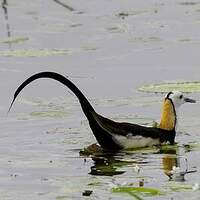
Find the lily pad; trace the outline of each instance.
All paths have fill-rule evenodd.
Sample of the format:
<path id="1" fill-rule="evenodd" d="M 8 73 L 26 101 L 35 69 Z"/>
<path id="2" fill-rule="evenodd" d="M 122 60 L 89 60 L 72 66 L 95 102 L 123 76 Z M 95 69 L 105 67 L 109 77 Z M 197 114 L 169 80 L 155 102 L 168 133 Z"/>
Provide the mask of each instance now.
<path id="1" fill-rule="evenodd" d="M 179 148 L 179 145 L 176 144 L 172 145 L 165 144 L 166 145 L 162 145 L 160 148 L 160 152 L 158 153 L 167 154 L 176 154 Z"/>
<path id="2" fill-rule="evenodd" d="M 136 199 L 137 199 L 141 200 L 142 198 L 141 196 L 140 198 L 140 194 L 142 196 L 153 196 L 162 195 L 163 193 L 158 189 L 153 188 L 139 187 L 125 187 L 122 186 L 118 187 L 114 188 L 113 187 L 112 192 L 122 193 L 126 193 L 132 196 Z"/>
<path id="3" fill-rule="evenodd" d="M 135 38 L 131 38 L 130 41 L 131 42 L 132 42 L 139 43 L 137 42 L 145 43 L 160 42 L 162 41 L 162 39 L 158 37 L 133 37 Z"/>
<path id="4" fill-rule="evenodd" d="M 171 185 L 169 186 L 172 191 L 179 191 L 192 190 L 193 186 L 190 184 L 175 183 L 171 183 L 173 184 L 169 184 Z"/>
<path id="5" fill-rule="evenodd" d="M 2 41 L 0 42 L 4 43 L 9 44 L 14 44 L 27 41 L 28 40 L 30 39 L 27 37 L 11 37 Z"/>
<path id="6" fill-rule="evenodd" d="M 191 142 L 189 143 L 184 145 L 185 150 L 188 152 L 192 151 L 193 150 L 199 150 L 200 148 L 200 143 L 196 142 Z"/>
<path id="7" fill-rule="evenodd" d="M 41 57 L 57 55 L 61 55 L 68 54 L 69 52 L 69 50 L 63 49 L 20 49 L 16 50 L 2 51 L 0 51 L 0 56 L 7 57 Z"/>
<path id="8" fill-rule="evenodd" d="M 200 81 L 190 81 L 186 82 L 177 82 L 167 83 L 151 84 L 142 86 L 138 88 L 138 91 L 144 92 L 155 93 L 166 93 L 171 91 L 178 90 L 186 93 L 199 92 L 200 92 Z"/>
<path id="9" fill-rule="evenodd" d="M 29 114 L 33 117 L 46 118 L 62 118 L 67 116 L 69 114 L 63 111 L 36 111 Z"/>

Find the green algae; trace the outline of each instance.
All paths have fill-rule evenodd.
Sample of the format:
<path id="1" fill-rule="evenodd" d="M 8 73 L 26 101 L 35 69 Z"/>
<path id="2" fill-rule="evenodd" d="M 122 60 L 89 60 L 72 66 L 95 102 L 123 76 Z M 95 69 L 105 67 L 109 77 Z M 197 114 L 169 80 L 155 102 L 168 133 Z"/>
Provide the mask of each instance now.
<path id="1" fill-rule="evenodd" d="M 189 93 L 196 92 L 200 92 L 200 81 L 189 81 L 187 82 L 179 82 L 165 83 L 151 84 L 142 86 L 138 88 L 138 91 L 144 92 L 155 93 L 166 93 L 170 91 L 178 90 L 182 92 Z"/>

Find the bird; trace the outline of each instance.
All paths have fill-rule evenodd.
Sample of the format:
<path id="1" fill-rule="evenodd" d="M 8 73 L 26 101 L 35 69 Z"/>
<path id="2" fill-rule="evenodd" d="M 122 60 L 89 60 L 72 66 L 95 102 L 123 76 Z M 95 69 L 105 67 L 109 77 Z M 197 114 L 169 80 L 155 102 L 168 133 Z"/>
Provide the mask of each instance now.
<path id="1" fill-rule="evenodd" d="M 164 143 L 174 144 L 175 140 L 177 125 L 177 119 L 178 121 L 177 112 L 181 105 L 187 102 L 191 103 L 195 103 L 196 101 L 192 99 L 185 97 L 182 92 L 178 91 L 172 91 L 167 94 L 164 99 L 162 107 L 161 120 L 157 127 L 152 127 L 136 124 L 124 122 L 117 122 L 107 118 L 97 113 L 92 106 L 88 100 L 76 85 L 66 77 L 58 73 L 54 72 L 44 71 L 35 74 L 31 76 L 22 83 L 15 91 L 13 99 L 9 108 L 8 112 L 10 111 L 17 97 L 22 90 L 26 86 L 32 82 L 37 79 L 44 78 L 48 78 L 53 79 L 65 85 L 75 94 L 79 101 L 83 112 L 85 115 L 89 123 L 89 125 L 97 141 L 103 150 L 110 151 L 119 151 L 125 149 L 131 149 L 152 146 L 156 145 L 160 145 Z"/>

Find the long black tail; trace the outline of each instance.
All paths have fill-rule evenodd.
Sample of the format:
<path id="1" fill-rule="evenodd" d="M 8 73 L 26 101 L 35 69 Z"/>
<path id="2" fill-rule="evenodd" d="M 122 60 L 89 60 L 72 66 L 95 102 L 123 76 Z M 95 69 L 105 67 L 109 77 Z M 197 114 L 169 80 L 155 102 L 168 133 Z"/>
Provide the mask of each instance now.
<path id="1" fill-rule="evenodd" d="M 30 77 L 26 80 L 19 86 L 15 92 L 13 100 L 8 111 L 9 112 L 18 95 L 22 90 L 25 86 L 37 79 L 42 78 L 50 78 L 56 80 L 60 82 L 66 86 L 73 91 L 73 92 L 77 97 L 78 98 L 81 105 L 82 109 L 85 114 L 87 118 L 91 116 L 90 112 L 94 110 L 90 103 L 89 102 L 79 89 L 69 80 L 65 77 L 57 73 L 53 72 L 42 72 L 40 73 L 34 74 L 34 75 Z"/>
<path id="2" fill-rule="evenodd" d="M 100 145 L 105 149 L 113 149 L 111 150 L 117 149 L 117 150 L 121 148 L 115 141 L 113 141 L 112 135 L 111 135 L 101 127 L 95 117 L 97 115 L 95 111 L 89 102 L 79 89 L 69 80 L 65 77 L 57 73 L 53 72 L 42 72 L 36 74 L 32 76 L 26 80 L 19 86 L 15 92 L 13 100 L 8 111 L 9 112 L 18 95 L 26 85 L 27 85 L 33 81 L 40 78 L 50 78 L 56 80 L 60 82 L 69 88 L 77 97 L 78 98 L 81 105 L 82 109 L 88 120 L 93 133 L 97 140 Z"/>

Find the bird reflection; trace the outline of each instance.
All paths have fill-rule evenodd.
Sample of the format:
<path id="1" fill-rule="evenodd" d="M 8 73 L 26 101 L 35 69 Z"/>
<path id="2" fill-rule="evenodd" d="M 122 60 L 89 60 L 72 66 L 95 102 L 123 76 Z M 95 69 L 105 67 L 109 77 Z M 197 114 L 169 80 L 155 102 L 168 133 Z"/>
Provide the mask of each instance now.
<path id="1" fill-rule="evenodd" d="M 110 176 L 119 175 L 125 173 L 126 171 L 120 169 L 125 169 L 124 166 L 129 166 L 134 164 L 135 168 L 133 167 L 134 171 L 138 171 L 139 173 L 140 168 L 136 169 L 139 166 L 136 164 L 148 164 L 147 160 L 142 160 L 145 158 L 139 160 L 135 158 L 136 159 L 130 160 L 126 160 L 122 159 L 126 156 L 126 153 L 124 152 L 112 154 L 112 153 L 103 152 L 102 150 L 97 148 L 99 146 L 95 145 L 91 145 L 87 150 L 89 149 L 91 152 L 91 146 L 93 151 L 97 149 L 98 149 L 98 154 L 90 154 L 93 161 L 93 165 L 91 166 L 89 174 L 93 175 L 104 176 Z M 196 170 L 188 170 L 188 162 L 186 158 L 186 157 L 180 155 L 185 155 L 185 151 L 184 147 L 179 147 L 177 146 L 173 147 L 169 147 L 168 149 L 167 145 L 163 150 L 161 147 L 161 149 L 154 153 L 158 153 L 163 155 L 162 160 L 162 166 L 164 174 L 170 179 L 168 180 L 179 181 L 184 181 L 185 179 L 185 175 L 187 174 L 196 172 Z"/>
<path id="2" fill-rule="evenodd" d="M 179 152 L 182 150 L 184 150 L 180 147 L 176 149 L 171 149 L 167 151 L 165 151 L 165 153 L 162 159 L 163 168 L 164 174 L 166 174 L 169 178 L 169 180 L 180 181 L 185 181 L 185 175 L 189 173 L 193 173 L 197 171 L 195 170 L 188 170 L 188 163 L 186 158 L 181 156 Z"/>
<path id="3" fill-rule="evenodd" d="M 178 161 L 177 151 L 175 150 L 170 150 L 166 152 L 166 155 L 165 153 L 162 159 L 163 169 L 165 174 L 171 179 L 171 172 L 174 166 L 176 167 L 180 167 L 180 163 Z"/>
<path id="4" fill-rule="evenodd" d="M 91 171 L 88 173 L 92 175 L 105 176 L 110 176 L 123 174 L 126 171 L 119 170 L 118 168 L 123 165 L 125 165 L 125 163 L 121 161 L 117 160 L 115 160 L 114 156 L 98 157 L 94 156 L 96 157 L 92 157 L 93 162 L 94 160 L 94 165 L 90 167 Z"/>

